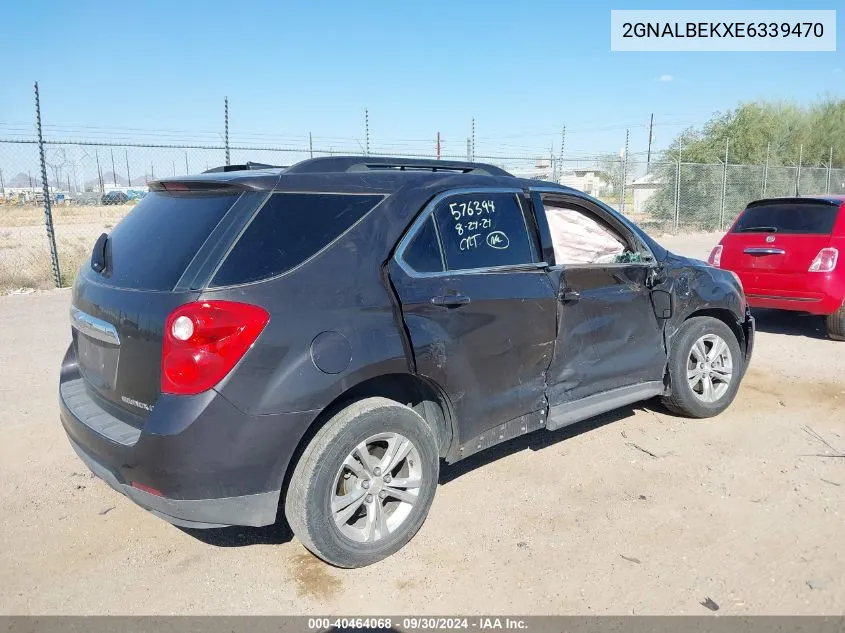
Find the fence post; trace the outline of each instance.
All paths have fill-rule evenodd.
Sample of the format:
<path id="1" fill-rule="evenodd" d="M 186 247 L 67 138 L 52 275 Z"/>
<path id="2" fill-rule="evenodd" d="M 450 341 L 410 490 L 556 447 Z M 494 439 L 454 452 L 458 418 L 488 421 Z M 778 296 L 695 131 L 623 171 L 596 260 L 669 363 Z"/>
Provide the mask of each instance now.
<path id="1" fill-rule="evenodd" d="M 472 120 L 471 135 L 471 160 L 474 161 L 476 153 L 476 145 L 475 124 L 475 120 L 473 116 Z"/>
<path id="2" fill-rule="evenodd" d="M 228 97 L 224 97 L 224 133 L 225 155 L 225 164 L 230 165 L 229 128 L 229 118 Z"/>
<path id="3" fill-rule="evenodd" d="M 130 170 L 128 158 L 128 150 L 129 149 L 125 148 L 125 159 L 127 175 L 127 182 L 129 187 L 132 187 Z"/>
<path id="4" fill-rule="evenodd" d="M 827 167 L 827 175 L 826 190 L 826 194 L 830 194 L 831 185 L 832 167 L 832 163 L 833 149 L 831 146 L 829 153 L 829 161 Z"/>
<path id="5" fill-rule="evenodd" d="M 470 162 L 471 160 L 471 139 L 467 137 L 467 149 L 466 153 L 467 157 L 467 161 Z"/>
<path id="6" fill-rule="evenodd" d="M 799 146 L 799 159 L 797 168 L 796 179 L 796 191 L 795 195 L 800 197 L 800 183 L 802 163 L 803 153 L 803 144 Z"/>
<path id="7" fill-rule="evenodd" d="M 726 146 L 725 159 L 723 167 L 723 174 L 722 193 L 719 217 L 719 230 L 722 231 L 724 224 L 724 218 L 726 206 L 727 177 L 729 153 L 729 139 L 726 139 Z"/>
<path id="8" fill-rule="evenodd" d="M 313 133 L 309 132 L 309 157 L 313 159 L 313 139 L 312 134 Z"/>
<path id="9" fill-rule="evenodd" d="M 61 276 L 53 224 L 49 186 L 47 178 L 47 169 L 44 142 L 42 131 L 39 88 L 36 81 L 34 87 L 35 93 L 36 119 L 41 171 L 45 226 L 49 242 L 51 259 L 53 280 L 56 287 L 61 287 Z"/>
<path id="10" fill-rule="evenodd" d="M 762 189 L 762 197 L 766 196 L 769 165 L 770 143 L 767 143 L 766 157 L 764 169 Z"/>
<path id="11" fill-rule="evenodd" d="M 679 140 L 679 145 L 677 165 L 676 178 L 675 207 L 674 230 L 675 235 L 679 232 L 680 216 L 680 200 L 681 178 L 681 168 L 682 146 L 682 142 Z"/>
<path id="12" fill-rule="evenodd" d="M 369 122 L 368 111 L 369 110 L 365 109 L 365 155 L 369 155 L 370 151 L 370 143 L 369 126 Z"/>
<path id="13" fill-rule="evenodd" d="M 620 212 L 624 214 L 625 210 L 625 197 L 626 191 L 627 167 L 629 144 L 629 130 L 626 129 L 626 139 L 622 157 L 621 165 L 622 177 L 620 197 Z"/>

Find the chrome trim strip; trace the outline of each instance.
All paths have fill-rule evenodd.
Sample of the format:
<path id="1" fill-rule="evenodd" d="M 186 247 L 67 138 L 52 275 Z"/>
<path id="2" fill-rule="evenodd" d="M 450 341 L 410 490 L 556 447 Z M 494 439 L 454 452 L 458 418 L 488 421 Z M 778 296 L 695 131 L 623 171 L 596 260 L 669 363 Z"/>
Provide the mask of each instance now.
<path id="1" fill-rule="evenodd" d="M 445 198 L 456 195 L 480 193 L 498 193 L 520 195 L 524 192 L 519 188 L 495 187 L 467 187 L 447 190 L 437 195 L 426 205 L 400 241 L 396 250 L 395 259 L 404 272 L 413 278 L 448 277 L 460 275 L 525 270 L 527 267 L 541 269 L 549 265 L 544 262 L 470 269 L 450 270 L 435 272 L 419 272 L 413 269 L 404 259 L 404 252 L 418 232 L 422 224 L 431 216 L 436 205 Z M 520 203 L 520 209 L 523 213 L 523 223 L 525 224 L 524 210 Z M 439 231 L 435 220 L 435 228 L 438 232 L 438 239 L 440 239 Z M 441 243 L 441 259 L 444 257 Z M 528 232 L 529 227 L 525 226 Z"/>
<path id="2" fill-rule="evenodd" d="M 785 254 L 785 250 L 778 248 L 755 247 L 746 248 L 743 252 L 746 254 L 758 254 L 763 255 L 767 254 L 774 255 L 781 255 Z"/>
<path id="3" fill-rule="evenodd" d="M 92 338 L 108 343 L 116 345 L 120 345 L 120 339 L 116 328 L 111 324 L 105 321 L 92 316 L 72 306 L 70 311 L 71 325 L 80 332 Z"/>

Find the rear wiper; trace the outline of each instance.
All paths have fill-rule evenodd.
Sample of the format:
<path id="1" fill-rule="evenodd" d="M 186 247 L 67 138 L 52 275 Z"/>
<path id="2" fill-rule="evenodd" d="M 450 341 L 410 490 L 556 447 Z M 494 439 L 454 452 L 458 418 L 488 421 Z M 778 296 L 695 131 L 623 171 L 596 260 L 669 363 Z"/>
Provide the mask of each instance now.
<path id="1" fill-rule="evenodd" d="M 778 228 L 773 226 L 752 226 L 750 227 L 744 227 L 737 230 L 737 232 L 770 232 L 774 233 L 778 232 Z"/>

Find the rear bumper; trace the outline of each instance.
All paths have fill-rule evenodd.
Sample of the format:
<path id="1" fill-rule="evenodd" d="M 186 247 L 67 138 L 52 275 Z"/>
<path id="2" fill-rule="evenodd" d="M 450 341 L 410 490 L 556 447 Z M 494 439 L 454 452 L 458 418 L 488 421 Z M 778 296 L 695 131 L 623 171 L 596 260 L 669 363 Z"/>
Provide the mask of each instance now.
<path id="1" fill-rule="evenodd" d="M 778 309 L 805 312 L 818 315 L 827 315 L 837 311 L 842 305 L 845 298 L 845 276 L 841 273 L 768 273 L 744 271 L 739 273 L 749 305 L 756 308 Z"/>
<path id="2" fill-rule="evenodd" d="M 194 396 L 161 396 L 139 430 L 101 408 L 82 383 L 71 348 L 63 363 L 60 380 L 60 418 L 73 448 L 94 474 L 142 507 L 175 524 L 190 527 L 217 527 L 231 525 L 261 526 L 275 523 L 283 478 L 298 443 L 315 417 L 316 412 L 255 416 L 246 415 L 213 390 Z"/>

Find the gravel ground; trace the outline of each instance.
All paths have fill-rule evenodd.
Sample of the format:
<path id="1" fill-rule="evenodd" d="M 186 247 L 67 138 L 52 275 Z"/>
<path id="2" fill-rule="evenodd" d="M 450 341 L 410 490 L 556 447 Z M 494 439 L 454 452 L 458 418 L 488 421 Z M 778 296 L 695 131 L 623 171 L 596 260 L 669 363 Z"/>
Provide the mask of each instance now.
<path id="1" fill-rule="evenodd" d="M 329 567 L 308 554 L 285 527 L 186 532 L 153 517 L 90 476 L 69 447 L 58 420 L 56 387 L 59 362 L 69 339 L 67 290 L 0 298 L 0 361 L 4 378 L 0 386 L 4 434 L 0 452 L 0 612 L 7 614 L 240 614 L 252 613 L 443 614 L 697 614 L 710 613 L 700 603 L 710 597 L 724 614 L 842 614 L 845 603 L 845 541 L 842 537 L 845 461 L 808 432 L 811 428 L 839 451 L 845 451 L 845 428 L 841 412 L 845 389 L 845 347 L 825 338 L 820 319 L 773 313 L 758 313 L 759 331 L 753 363 L 733 407 L 717 418 L 697 422 L 672 416 L 655 403 L 630 407 L 558 432 L 537 432 L 445 469 L 429 518 L 416 538 L 396 556 L 366 569 L 346 571 Z M 670 248 L 703 259 L 718 235 L 663 239 Z"/>

